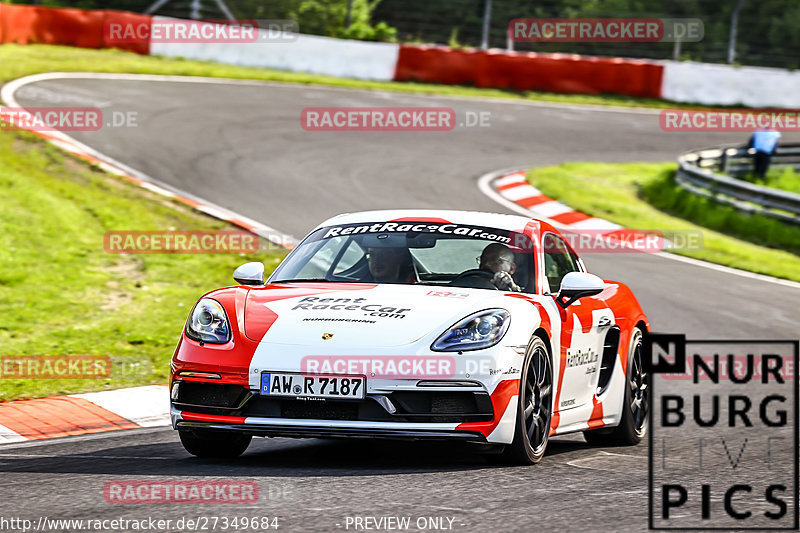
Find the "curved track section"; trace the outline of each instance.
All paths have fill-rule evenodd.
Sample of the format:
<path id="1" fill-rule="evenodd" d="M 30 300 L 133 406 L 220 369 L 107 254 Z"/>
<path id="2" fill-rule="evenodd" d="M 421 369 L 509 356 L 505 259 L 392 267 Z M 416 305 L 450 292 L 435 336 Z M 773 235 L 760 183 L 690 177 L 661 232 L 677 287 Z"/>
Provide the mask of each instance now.
<path id="1" fill-rule="evenodd" d="M 175 79 L 144 76 L 70 79 L 67 73 L 65 78 L 31 83 L 17 89 L 14 96 L 22 106 L 63 105 L 100 107 L 105 111 L 136 111 L 139 126 L 72 133 L 73 137 L 99 151 L 166 184 L 232 210 L 291 235 L 301 237 L 320 220 L 341 212 L 386 208 L 448 208 L 489 211 L 508 211 L 478 191 L 475 182 L 480 175 L 497 168 L 540 166 L 572 161 L 670 161 L 682 152 L 701 145 L 743 142 L 740 134 L 673 134 L 660 131 L 657 111 L 525 103 L 509 101 L 465 99 L 239 81 Z M 799 331 L 792 315 L 799 290 L 642 254 L 584 254 L 589 269 L 609 279 L 619 279 L 631 285 L 658 331 L 682 331 L 691 337 L 796 337 Z M 301 129 L 300 114 L 305 107 L 413 106 L 452 107 L 461 124 L 468 114 L 489 112 L 489 127 L 458 127 L 449 132 L 312 132 Z"/>
<path id="2" fill-rule="evenodd" d="M 56 79 L 23 85 L 14 97 L 25 106 L 69 105 L 138 112 L 138 127 L 72 134 L 76 139 L 160 181 L 295 236 L 302 236 L 321 219 L 340 212 L 393 207 L 449 208 L 506 212 L 510 209 L 491 200 L 477 186 L 478 177 L 494 169 L 579 161 L 664 161 L 697 146 L 744 141 L 740 135 L 679 135 L 660 132 L 657 112 L 453 98 L 256 83 L 156 81 L 153 77 L 122 79 L 69 79 Z M 0 451 L 0 471 L 5 481 L 0 493 L 8 507 L 27 517 L 97 518 L 153 516 L 176 519 L 189 514 L 280 516 L 286 531 L 346 530 L 347 516 L 453 517 L 452 529 L 461 531 L 528 530 L 532 524 L 576 530 L 644 530 L 646 526 L 647 449 L 643 446 L 605 451 L 589 447 L 581 437 L 554 440 L 543 463 L 533 468 L 505 468 L 484 457 L 434 444 L 334 443 L 319 441 L 258 440 L 241 460 L 214 463 L 187 457 L 171 430 L 142 430 L 108 435 L 5 446 Z M 585 255 L 591 271 L 633 287 L 657 331 L 684 332 L 691 338 L 731 337 L 797 338 L 796 289 L 699 265 L 641 254 Z M 305 132 L 298 120 L 303 107 L 432 106 L 452 107 L 461 123 L 468 113 L 490 112 L 490 126 L 433 133 Z M 102 483 L 114 479 L 139 479 L 147 476 L 165 479 L 216 477 L 257 479 L 261 493 L 258 506 L 203 505 L 202 512 L 182 506 L 122 506 L 105 503 Z"/>

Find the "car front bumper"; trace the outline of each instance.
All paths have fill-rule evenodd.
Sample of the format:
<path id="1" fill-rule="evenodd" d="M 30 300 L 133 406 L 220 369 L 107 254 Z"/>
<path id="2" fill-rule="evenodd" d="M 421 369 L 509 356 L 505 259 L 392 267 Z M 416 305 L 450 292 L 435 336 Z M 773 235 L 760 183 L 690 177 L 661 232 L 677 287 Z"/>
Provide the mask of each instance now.
<path id="1" fill-rule="evenodd" d="M 499 382 L 491 395 L 478 387 L 455 392 L 439 390 L 410 392 L 406 390 L 390 395 L 370 395 L 362 401 L 339 401 L 323 402 L 266 398 L 240 385 L 238 395 L 233 388 L 225 399 L 221 394 L 187 397 L 180 392 L 189 382 L 173 381 L 171 413 L 173 428 L 235 431 L 264 436 L 307 437 L 377 437 L 407 439 L 448 439 L 507 444 L 513 439 L 519 380 L 511 379 Z M 398 409 L 393 414 L 382 405 L 388 397 Z M 217 406 L 208 405 L 209 398 L 217 399 Z M 414 394 L 425 395 L 425 398 L 413 398 Z M 201 388 L 215 385 L 206 383 Z M 202 400 L 205 405 L 197 404 Z"/>

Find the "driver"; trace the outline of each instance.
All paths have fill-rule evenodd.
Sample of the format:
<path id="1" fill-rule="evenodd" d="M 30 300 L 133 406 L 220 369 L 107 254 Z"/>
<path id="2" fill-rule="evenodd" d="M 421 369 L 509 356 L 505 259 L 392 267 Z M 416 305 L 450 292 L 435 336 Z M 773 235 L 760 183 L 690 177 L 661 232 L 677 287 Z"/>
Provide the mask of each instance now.
<path id="1" fill-rule="evenodd" d="M 499 290 L 509 290 L 520 292 L 521 288 L 515 283 L 512 277 L 516 269 L 515 256 L 508 246 L 500 243 L 491 243 L 483 251 L 480 258 L 479 267 L 480 269 L 494 274 L 492 282 Z"/>
<path id="2" fill-rule="evenodd" d="M 369 270 L 373 281 L 381 283 L 406 283 L 415 281 L 411 264 L 412 259 L 407 248 L 397 247 L 380 247 L 376 248 L 368 248 L 367 253 Z"/>

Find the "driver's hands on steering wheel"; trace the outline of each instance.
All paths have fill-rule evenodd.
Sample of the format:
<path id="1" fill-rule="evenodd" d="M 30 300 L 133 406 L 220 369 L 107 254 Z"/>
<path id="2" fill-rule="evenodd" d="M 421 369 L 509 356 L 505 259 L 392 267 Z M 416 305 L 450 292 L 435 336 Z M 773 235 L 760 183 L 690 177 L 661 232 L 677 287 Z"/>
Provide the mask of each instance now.
<path id="1" fill-rule="evenodd" d="M 512 277 L 508 272 L 502 271 L 498 271 L 493 275 L 492 283 L 499 289 L 504 290 L 508 289 L 513 291 L 520 292 L 521 290 L 519 286 L 515 283 Z"/>

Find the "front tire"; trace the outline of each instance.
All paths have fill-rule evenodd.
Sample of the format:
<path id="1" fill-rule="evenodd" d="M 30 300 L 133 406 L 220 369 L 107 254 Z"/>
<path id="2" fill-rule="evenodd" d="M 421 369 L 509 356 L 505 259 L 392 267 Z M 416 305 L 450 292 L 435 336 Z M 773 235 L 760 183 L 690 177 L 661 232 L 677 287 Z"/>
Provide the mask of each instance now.
<path id="1" fill-rule="evenodd" d="M 521 376 L 516 425 L 513 442 L 506 450 L 507 456 L 516 463 L 527 465 L 538 463 L 544 455 L 549 438 L 553 396 L 553 374 L 551 358 L 545 342 L 536 335 L 529 344 Z"/>
<path id="2" fill-rule="evenodd" d="M 234 458 L 240 456 L 248 447 L 251 441 L 252 436 L 232 432 L 201 430 L 178 429 L 179 436 L 182 444 L 187 452 L 198 457 L 209 458 Z"/>
<path id="3" fill-rule="evenodd" d="M 621 423 L 613 429 L 604 429 L 584 432 L 585 439 L 589 444 L 607 446 L 629 446 L 639 444 L 646 434 L 648 427 L 649 401 L 649 377 L 645 371 L 642 353 L 643 334 L 640 328 L 636 327 L 632 330 L 626 369 L 626 383 Z"/>

